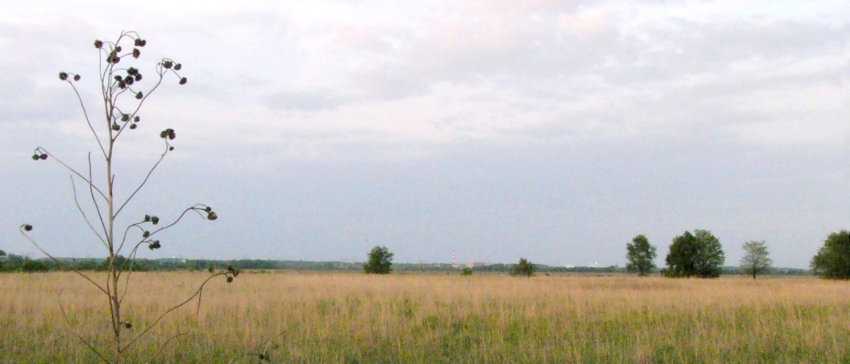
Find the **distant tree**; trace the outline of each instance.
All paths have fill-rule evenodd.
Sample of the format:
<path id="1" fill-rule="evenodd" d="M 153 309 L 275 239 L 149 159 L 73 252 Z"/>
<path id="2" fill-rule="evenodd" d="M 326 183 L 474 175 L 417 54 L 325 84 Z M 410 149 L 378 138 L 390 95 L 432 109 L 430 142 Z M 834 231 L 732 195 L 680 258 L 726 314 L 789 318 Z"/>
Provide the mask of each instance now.
<path id="1" fill-rule="evenodd" d="M 375 246 L 368 254 L 368 260 L 366 264 L 364 264 L 364 271 L 368 274 L 389 274 L 392 270 L 392 259 L 394 255 L 385 246 Z"/>
<path id="2" fill-rule="evenodd" d="M 524 258 L 520 258 L 519 262 L 511 267 L 510 274 L 514 276 L 519 276 L 532 277 L 536 269 L 534 265 L 530 262 Z"/>
<path id="3" fill-rule="evenodd" d="M 465 276 L 469 276 L 473 274 L 473 269 L 468 267 L 461 269 L 461 275 Z"/>
<path id="4" fill-rule="evenodd" d="M 826 279 L 850 279 L 850 233 L 846 230 L 842 230 L 837 233 L 831 233 L 824 242 L 824 244 L 819 250 L 817 254 L 812 258 L 811 267 L 813 274 Z"/>
<path id="5" fill-rule="evenodd" d="M 687 231 L 682 235 L 675 237 L 666 258 L 667 268 L 662 273 L 670 277 L 684 277 L 715 278 L 721 276 L 721 267 L 725 260 L 720 241 L 708 231 L 696 229 L 693 234 Z"/>
<path id="6" fill-rule="evenodd" d="M 3 250 L 0 250 L 0 257 L 5 256 L 8 254 Z"/>
<path id="7" fill-rule="evenodd" d="M 655 267 L 654 260 L 657 256 L 656 247 L 651 245 L 648 240 L 644 235 L 639 235 L 634 238 L 632 243 L 627 244 L 627 258 L 629 262 L 626 267 L 628 272 L 637 272 L 639 276 L 646 276 Z"/>
<path id="8" fill-rule="evenodd" d="M 757 275 L 766 273 L 771 269 L 772 261 L 769 257 L 769 253 L 765 241 L 751 241 L 744 244 L 743 247 L 745 254 L 740 263 L 740 270 L 756 279 Z"/>
<path id="9" fill-rule="evenodd" d="M 39 260 L 33 260 L 26 258 L 20 268 L 23 271 L 28 273 L 41 272 L 47 272 L 49 269 L 47 265 L 43 262 Z"/>

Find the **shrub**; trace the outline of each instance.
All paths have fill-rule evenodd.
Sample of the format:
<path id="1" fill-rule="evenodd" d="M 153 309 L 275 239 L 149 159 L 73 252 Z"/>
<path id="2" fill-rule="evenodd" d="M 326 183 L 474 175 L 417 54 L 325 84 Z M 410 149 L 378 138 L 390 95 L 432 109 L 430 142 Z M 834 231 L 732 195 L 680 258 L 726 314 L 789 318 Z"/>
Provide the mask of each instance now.
<path id="1" fill-rule="evenodd" d="M 519 262 L 511 267 L 510 274 L 513 276 L 517 276 L 532 277 L 536 269 L 534 265 L 524 258 L 520 258 Z"/>
<path id="2" fill-rule="evenodd" d="M 367 274 L 388 274 L 392 272 L 392 259 L 394 254 L 389 251 L 385 246 L 375 246 L 368 254 L 368 260 L 366 264 L 364 264 L 364 272 Z"/>

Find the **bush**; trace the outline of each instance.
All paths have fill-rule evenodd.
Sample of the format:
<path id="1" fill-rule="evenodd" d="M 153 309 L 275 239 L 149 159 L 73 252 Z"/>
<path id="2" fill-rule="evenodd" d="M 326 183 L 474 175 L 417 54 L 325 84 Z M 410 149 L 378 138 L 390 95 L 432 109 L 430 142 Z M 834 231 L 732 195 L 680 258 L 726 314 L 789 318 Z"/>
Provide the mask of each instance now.
<path id="1" fill-rule="evenodd" d="M 461 274 L 463 276 L 471 276 L 473 273 L 473 269 L 468 267 L 462 269 Z"/>
<path id="2" fill-rule="evenodd" d="M 515 265 L 511 267 L 510 274 L 513 276 L 519 276 L 532 277 L 536 269 L 534 265 L 524 258 L 520 258 L 520 261 Z"/>
<path id="3" fill-rule="evenodd" d="M 850 279 L 850 233 L 846 230 L 842 230 L 837 233 L 831 233 L 824 242 L 824 244 L 819 250 L 817 254 L 812 258 L 811 265 L 812 272 L 817 276 L 828 279 Z"/>
<path id="4" fill-rule="evenodd" d="M 24 272 L 30 273 L 39 272 L 46 272 L 49 270 L 47 265 L 44 262 L 37 260 L 26 259 L 20 268 Z"/>
<path id="5" fill-rule="evenodd" d="M 368 260 L 366 264 L 364 264 L 364 272 L 367 274 L 389 274 L 392 270 L 392 259 L 394 254 L 389 251 L 385 246 L 375 246 L 368 254 Z"/>

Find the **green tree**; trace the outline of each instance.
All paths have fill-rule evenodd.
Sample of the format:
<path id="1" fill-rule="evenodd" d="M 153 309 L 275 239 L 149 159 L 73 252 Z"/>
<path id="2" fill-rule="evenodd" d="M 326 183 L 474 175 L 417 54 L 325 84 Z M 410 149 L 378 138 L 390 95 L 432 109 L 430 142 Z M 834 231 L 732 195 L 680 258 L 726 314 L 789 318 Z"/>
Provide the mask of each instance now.
<path id="1" fill-rule="evenodd" d="M 392 270 L 392 258 L 395 255 L 383 246 L 375 246 L 368 254 L 368 260 L 366 264 L 364 264 L 364 272 L 367 274 L 389 274 Z"/>
<path id="2" fill-rule="evenodd" d="M 819 250 L 817 254 L 812 258 L 811 267 L 813 274 L 826 279 L 850 279 L 850 233 L 846 230 L 842 230 L 837 233 L 831 233 L 824 242 L 824 244 Z"/>
<path id="3" fill-rule="evenodd" d="M 687 231 L 682 235 L 675 237 L 666 258 L 667 267 L 662 273 L 670 277 L 684 277 L 715 278 L 720 276 L 721 267 L 725 260 L 720 241 L 708 231 L 696 229 L 693 234 Z"/>
<path id="4" fill-rule="evenodd" d="M 511 267 L 510 274 L 514 276 L 520 276 L 531 277 L 534 275 L 536 268 L 531 262 L 524 258 L 520 258 L 519 262 Z"/>
<path id="5" fill-rule="evenodd" d="M 745 254 L 740 263 L 740 270 L 756 279 L 757 275 L 766 273 L 771 269 L 772 261 L 769 257 L 769 253 L 765 241 L 752 241 L 744 243 L 743 247 Z"/>
<path id="6" fill-rule="evenodd" d="M 648 240 L 644 235 L 639 235 L 634 238 L 633 239 L 632 243 L 627 244 L 627 255 L 628 263 L 626 267 L 628 272 L 637 272 L 639 277 L 648 275 L 651 270 L 655 268 L 654 260 L 657 256 L 656 247 L 651 245 Z"/>

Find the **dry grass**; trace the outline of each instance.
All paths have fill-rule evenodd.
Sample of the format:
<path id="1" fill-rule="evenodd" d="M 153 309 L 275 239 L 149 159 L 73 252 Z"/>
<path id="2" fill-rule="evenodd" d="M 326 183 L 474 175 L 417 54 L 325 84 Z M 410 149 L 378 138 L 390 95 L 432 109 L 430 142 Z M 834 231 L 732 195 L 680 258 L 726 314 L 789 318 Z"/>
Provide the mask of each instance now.
<path id="1" fill-rule="evenodd" d="M 575 362 L 693 363 L 698 362 L 848 362 L 850 355 L 850 287 L 847 283 L 811 279 L 764 279 L 724 278 L 716 280 L 678 280 L 661 278 L 609 277 L 537 277 L 530 279 L 488 275 L 462 276 L 416 275 L 369 276 L 360 274 L 287 273 L 241 274 L 234 283 L 214 282 L 206 289 L 199 315 L 195 316 L 195 305 L 183 308 L 143 341 L 128 362 L 146 361 L 160 345 L 176 333 L 185 333 L 174 340 L 154 362 L 257 362 L 256 353 L 267 350 L 274 362 L 404 363 Z M 0 363 L 41 362 L 93 362 L 95 357 L 75 339 L 59 310 L 59 291 L 74 331 L 103 345 L 108 344 L 107 302 L 79 278 L 65 273 L 0 275 L 3 294 L 0 305 Z M 200 273 L 135 273 L 126 311 L 135 325 L 128 333 L 137 332 L 170 305 L 186 297 L 205 276 Z"/>

